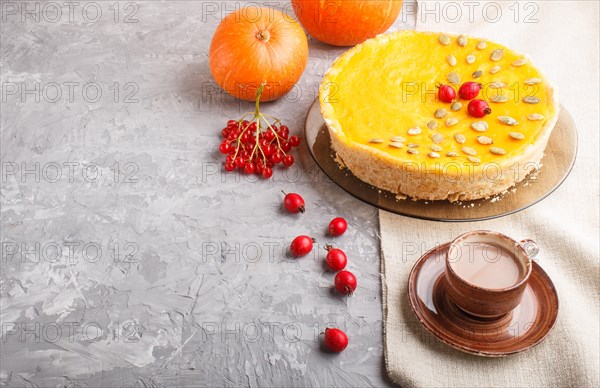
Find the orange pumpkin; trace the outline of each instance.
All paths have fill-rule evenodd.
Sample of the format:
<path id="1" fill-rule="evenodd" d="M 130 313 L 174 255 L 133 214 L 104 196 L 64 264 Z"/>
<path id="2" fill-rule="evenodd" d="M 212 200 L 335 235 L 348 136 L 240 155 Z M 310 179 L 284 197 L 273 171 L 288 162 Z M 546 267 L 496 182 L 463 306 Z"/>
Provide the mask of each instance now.
<path id="1" fill-rule="evenodd" d="M 337 46 L 354 46 L 387 30 L 393 23 L 399 15 L 402 5 L 402 0 L 292 0 L 292 6 L 300 22 L 310 35 L 322 42 Z"/>
<path id="2" fill-rule="evenodd" d="M 291 90 L 302 74 L 308 61 L 308 44 L 306 35 L 299 24 L 291 17 L 273 9 L 257 7 L 246 7 L 227 15 L 218 26 L 212 40 L 209 55 L 210 70 L 216 82 L 228 93 L 243 100 L 254 101 L 258 87 L 265 82 L 265 86 L 260 101 L 269 101 L 279 98 Z"/>

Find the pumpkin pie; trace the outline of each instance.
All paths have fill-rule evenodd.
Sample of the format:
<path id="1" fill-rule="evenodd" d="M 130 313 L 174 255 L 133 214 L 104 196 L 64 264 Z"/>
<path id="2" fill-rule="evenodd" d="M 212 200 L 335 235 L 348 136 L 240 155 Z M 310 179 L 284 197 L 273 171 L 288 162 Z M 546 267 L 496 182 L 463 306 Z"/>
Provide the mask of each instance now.
<path id="1" fill-rule="evenodd" d="M 541 167 L 541 160 L 550 135 L 558 117 L 559 105 L 556 90 L 526 56 L 494 42 L 469 36 L 409 31 L 400 31 L 378 36 L 352 48 L 336 60 L 326 74 L 320 86 L 319 96 L 321 110 L 326 122 L 338 161 L 360 179 L 376 187 L 416 199 L 457 201 L 485 198 L 504 192 Z M 481 88 L 476 98 L 478 102 L 490 106 L 484 117 L 475 117 L 468 108 L 470 101 L 461 99 L 458 88 L 466 82 L 475 82 Z M 439 88 L 450 86 L 457 92 L 455 100 L 445 102 L 440 99 Z"/>

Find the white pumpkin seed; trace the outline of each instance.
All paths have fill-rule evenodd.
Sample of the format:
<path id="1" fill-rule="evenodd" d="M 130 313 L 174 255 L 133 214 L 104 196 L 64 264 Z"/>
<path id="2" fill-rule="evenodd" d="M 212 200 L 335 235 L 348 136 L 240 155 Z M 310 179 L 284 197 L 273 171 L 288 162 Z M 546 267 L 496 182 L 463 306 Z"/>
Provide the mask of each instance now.
<path id="1" fill-rule="evenodd" d="M 528 120 L 533 121 L 540 121 L 544 119 L 545 118 L 543 115 L 536 113 L 532 113 L 534 114 L 529 114 L 527 117 Z"/>
<path id="2" fill-rule="evenodd" d="M 483 71 L 479 70 L 478 70 L 476 71 L 472 74 L 473 79 L 474 78 L 478 78 L 482 76 L 483 75 Z"/>
<path id="3" fill-rule="evenodd" d="M 434 117 L 438 118 L 442 118 L 446 116 L 447 114 L 448 113 L 446 109 L 442 108 L 438 109 L 434 112 Z"/>
<path id="4" fill-rule="evenodd" d="M 417 135 L 421 134 L 422 131 L 421 128 L 417 127 L 413 127 L 408 130 L 408 134 L 411 135 Z"/>
<path id="5" fill-rule="evenodd" d="M 429 157 L 434 158 L 439 158 L 440 156 L 440 154 L 436 152 L 430 152 L 428 155 Z"/>
<path id="6" fill-rule="evenodd" d="M 541 101 L 540 100 L 538 97 L 532 96 L 527 96 L 522 99 L 522 100 L 524 103 L 533 104 L 537 104 Z"/>
<path id="7" fill-rule="evenodd" d="M 440 143 L 444 140 L 444 136 L 438 133 L 434 133 L 436 134 L 432 135 L 432 140 L 435 144 L 439 144 Z"/>
<path id="8" fill-rule="evenodd" d="M 415 155 L 419 154 L 419 151 L 415 149 L 409 149 L 411 148 L 407 149 L 407 153 Z"/>
<path id="9" fill-rule="evenodd" d="M 455 56 L 453 55 L 448 55 L 446 59 L 447 59 L 448 64 L 451 66 L 456 66 L 457 62 L 457 60 Z"/>
<path id="10" fill-rule="evenodd" d="M 491 68 L 490 71 L 491 74 L 495 74 L 499 72 L 501 69 L 501 67 L 499 66 L 495 66 Z"/>
<path id="11" fill-rule="evenodd" d="M 462 103 L 461 103 L 457 101 L 451 104 L 451 110 L 454 111 L 459 111 L 462 107 Z"/>
<path id="12" fill-rule="evenodd" d="M 404 146 L 404 144 L 399 142 L 392 142 L 391 141 L 390 146 L 396 148 L 400 149 L 398 148 L 403 148 Z"/>
<path id="13" fill-rule="evenodd" d="M 466 138 L 463 134 L 458 133 L 454 135 L 454 140 L 460 144 L 464 144 L 465 143 L 467 139 Z"/>
<path id="14" fill-rule="evenodd" d="M 449 151 L 451 152 L 446 153 L 446 156 L 451 157 L 455 157 L 460 155 L 458 153 L 454 151 Z"/>
<path id="15" fill-rule="evenodd" d="M 446 46 L 450 44 L 450 38 L 446 35 L 441 34 L 438 38 L 439 43 Z"/>
<path id="16" fill-rule="evenodd" d="M 443 150 L 443 147 L 433 144 L 435 145 L 430 146 L 430 149 L 435 152 L 439 152 Z"/>
<path id="17" fill-rule="evenodd" d="M 498 116 L 498 120 L 504 124 L 506 125 L 515 126 L 519 124 L 517 120 L 509 116 Z"/>
<path id="18" fill-rule="evenodd" d="M 502 148 L 498 147 L 490 147 L 490 149 L 489 149 L 492 154 L 501 155 L 502 155 L 506 154 L 506 150 Z"/>
<path id="19" fill-rule="evenodd" d="M 488 130 L 488 123 L 485 121 L 476 121 L 471 124 L 471 128 L 478 132 L 484 132 Z"/>
<path id="20" fill-rule="evenodd" d="M 473 156 L 477 154 L 476 150 L 475 149 L 470 147 L 465 146 L 461 148 L 462 152 L 468 155 L 472 155 Z"/>
<path id="21" fill-rule="evenodd" d="M 476 44 L 477 49 L 482 50 L 486 48 L 487 47 L 487 43 L 485 41 L 481 40 L 479 42 L 478 40 L 477 46 Z"/>
<path id="22" fill-rule="evenodd" d="M 502 82 L 498 81 L 493 81 L 495 82 L 491 82 L 488 86 L 493 89 L 500 89 L 506 87 L 506 84 Z"/>
<path id="23" fill-rule="evenodd" d="M 523 134 L 519 132 L 509 132 L 509 136 L 514 139 L 517 140 L 521 140 L 525 138 L 524 134 Z"/>
<path id="24" fill-rule="evenodd" d="M 438 126 L 438 122 L 436 120 L 432 120 L 427 123 L 427 128 L 431 130 L 436 129 Z"/>
<path id="25" fill-rule="evenodd" d="M 533 85 L 541 83 L 541 79 L 539 78 L 529 78 L 524 81 L 525 84 L 529 85 Z"/>
<path id="26" fill-rule="evenodd" d="M 410 148 L 418 148 L 419 146 L 419 144 L 413 143 L 409 143 L 408 146 Z"/>
<path id="27" fill-rule="evenodd" d="M 490 101 L 496 103 L 503 103 L 509 101 L 509 97 L 501 95 L 495 95 L 491 97 L 490 96 Z"/>
<path id="28" fill-rule="evenodd" d="M 455 84 L 459 84 L 460 82 L 460 77 L 456 72 L 452 72 L 448 74 L 447 79 L 450 83 Z"/>
<path id="29" fill-rule="evenodd" d="M 469 54 L 466 58 L 466 62 L 469 64 L 473 64 L 476 60 L 476 59 L 475 55 L 471 54 Z"/>
<path id="30" fill-rule="evenodd" d="M 448 127 L 452 126 L 458 123 L 460 121 L 457 118 L 451 117 L 447 119 L 446 118 L 445 125 Z"/>
<path id="31" fill-rule="evenodd" d="M 379 138 L 374 138 L 370 140 L 370 143 L 379 144 L 384 142 L 384 140 Z"/>
<path id="32" fill-rule="evenodd" d="M 525 65 L 527 63 L 527 59 L 523 58 L 521 58 L 516 60 L 512 63 L 512 67 L 513 66 L 517 67 Z"/>
<path id="33" fill-rule="evenodd" d="M 483 145 L 488 145 L 493 144 L 493 139 L 487 136 L 478 136 L 477 139 L 478 143 L 482 144 Z"/>
<path id="34" fill-rule="evenodd" d="M 466 37 L 466 36 L 461 34 L 457 39 L 458 45 L 462 47 L 464 47 L 466 46 L 468 41 Z"/>
<path id="35" fill-rule="evenodd" d="M 495 62 L 500 61 L 502 58 L 504 53 L 503 49 L 497 49 L 493 51 L 490 56 L 490 59 Z"/>
<path id="36" fill-rule="evenodd" d="M 470 162 L 475 163 L 480 163 L 481 161 L 481 159 L 473 156 L 467 156 L 467 158 Z"/>
<path id="37" fill-rule="evenodd" d="M 391 137 L 390 140 L 392 142 L 400 142 L 402 143 L 406 141 L 407 140 L 403 137 L 401 136 L 393 136 L 395 137 Z"/>

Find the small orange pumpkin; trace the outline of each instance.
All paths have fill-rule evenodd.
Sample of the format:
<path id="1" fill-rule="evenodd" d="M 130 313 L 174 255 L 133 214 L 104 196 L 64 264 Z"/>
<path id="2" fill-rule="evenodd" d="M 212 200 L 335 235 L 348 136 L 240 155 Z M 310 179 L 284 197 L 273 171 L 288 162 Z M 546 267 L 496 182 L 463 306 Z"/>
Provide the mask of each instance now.
<path id="1" fill-rule="evenodd" d="M 354 46 L 387 30 L 397 18 L 401 10 L 403 0 L 292 0 L 292 5 L 298 19 L 307 32 L 320 41 L 337 46 Z"/>
<path id="2" fill-rule="evenodd" d="M 210 70 L 216 82 L 227 92 L 237 98 L 254 102 L 258 88 L 262 83 L 266 85 L 259 101 L 268 101 L 276 99 L 290 91 L 302 75 L 308 60 L 308 44 L 306 35 L 299 24 L 291 17 L 273 9 L 257 7 L 246 7 L 229 14 L 221 22 L 217 28 L 211 43 L 209 55 Z"/>

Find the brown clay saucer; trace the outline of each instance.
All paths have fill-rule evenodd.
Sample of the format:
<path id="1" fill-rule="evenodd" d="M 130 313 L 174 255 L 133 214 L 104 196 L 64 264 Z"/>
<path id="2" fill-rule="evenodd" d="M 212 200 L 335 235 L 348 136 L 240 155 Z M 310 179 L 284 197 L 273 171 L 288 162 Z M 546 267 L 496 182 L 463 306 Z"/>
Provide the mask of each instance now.
<path id="1" fill-rule="evenodd" d="M 418 319 L 426 329 L 443 342 L 461 351 L 477 355 L 492 357 L 504 356 L 524 351 L 540 343 L 554 326 L 558 312 L 558 298 L 554 285 L 548 276 L 538 264 L 534 261 L 529 282 L 520 304 L 508 315 L 493 321 L 484 321 L 465 314 L 447 299 L 445 291 L 446 284 L 444 275 L 445 263 L 445 255 L 450 243 L 446 243 L 425 253 L 415 264 L 409 276 L 408 292 L 411 306 Z"/>

